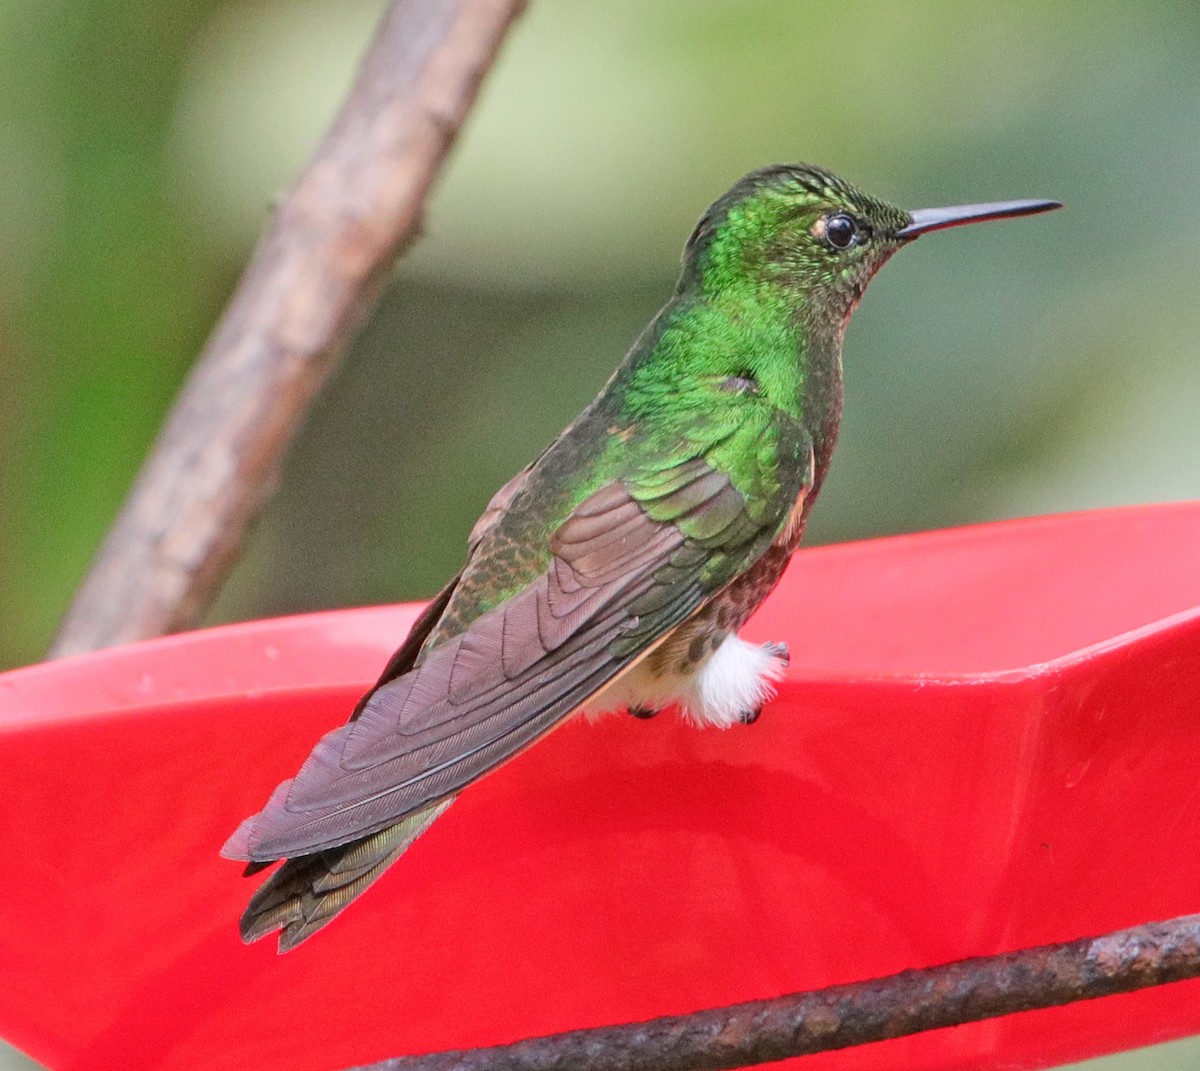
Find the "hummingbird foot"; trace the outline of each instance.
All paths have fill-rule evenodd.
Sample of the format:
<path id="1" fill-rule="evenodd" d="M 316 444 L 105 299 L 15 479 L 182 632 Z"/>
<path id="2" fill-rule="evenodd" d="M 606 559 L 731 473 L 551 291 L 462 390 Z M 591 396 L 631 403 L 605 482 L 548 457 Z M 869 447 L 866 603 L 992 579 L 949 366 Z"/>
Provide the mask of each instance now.
<path id="1" fill-rule="evenodd" d="M 788 647 L 779 643 L 760 644 L 746 641 L 733 633 L 715 637 L 720 645 L 703 659 L 680 667 L 676 661 L 668 661 L 668 672 L 657 672 L 644 660 L 611 683 L 582 710 L 585 715 L 591 717 L 606 711 L 626 711 L 633 717 L 647 719 L 672 706 L 677 706 L 684 717 L 698 726 L 725 728 L 753 722 L 785 673 L 788 662 Z M 685 636 L 685 644 L 694 643 L 696 636 Z"/>
<path id="2" fill-rule="evenodd" d="M 790 663 L 790 653 L 787 644 L 782 642 L 767 642 L 762 645 L 762 649 L 778 662 L 781 668 L 787 668 Z"/>
<path id="3" fill-rule="evenodd" d="M 750 725 L 756 722 L 759 718 L 765 704 L 759 704 L 759 705 L 744 713 L 738 718 L 741 725 Z"/>
<path id="4" fill-rule="evenodd" d="M 762 652 L 769 656 L 775 666 L 777 672 L 781 674 L 783 670 L 787 668 L 790 662 L 790 653 L 786 643 L 778 642 L 768 642 L 761 645 Z M 761 715 L 765 704 L 765 696 L 764 699 L 739 716 L 738 721 L 744 725 L 750 725 L 756 722 Z"/>

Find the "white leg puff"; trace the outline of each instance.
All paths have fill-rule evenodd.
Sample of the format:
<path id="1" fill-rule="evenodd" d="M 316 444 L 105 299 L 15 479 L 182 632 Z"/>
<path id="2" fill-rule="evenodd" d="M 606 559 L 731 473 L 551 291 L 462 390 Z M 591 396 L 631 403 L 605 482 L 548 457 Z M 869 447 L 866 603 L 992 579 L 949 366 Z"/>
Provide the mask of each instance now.
<path id="1" fill-rule="evenodd" d="M 761 707 L 774 693 L 774 683 L 782 678 L 788 664 L 788 649 L 782 644 L 752 644 L 732 634 L 702 662 L 686 673 L 653 673 L 646 662 L 639 663 L 613 681 L 583 708 L 582 713 L 589 717 L 624 708 L 641 717 L 646 717 L 676 703 L 686 718 L 698 726 L 714 726 L 722 728 L 755 720 Z"/>
<path id="2" fill-rule="evenodd" d="M 782 678 L 787 666 L 787 649 L 777 644 L 757 645 L 743 640 L 735 634 L 731 634 L 690 679 L 689 685 L 679 698 L 685 716 L 699 725 L 710 725 L 726 728 L 740 722 L 754 720 L 760 708 L 775 693 L 774 683 Z"/>

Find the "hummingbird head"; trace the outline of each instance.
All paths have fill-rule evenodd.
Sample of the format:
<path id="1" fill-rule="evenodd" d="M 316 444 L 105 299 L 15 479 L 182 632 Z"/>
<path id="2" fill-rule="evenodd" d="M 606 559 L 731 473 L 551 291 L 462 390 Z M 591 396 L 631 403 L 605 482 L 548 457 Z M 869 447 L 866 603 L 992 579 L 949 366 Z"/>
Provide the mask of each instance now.
<path id="1" fill-rule="evenodd" d="M 695 229 L 684 250 L 684 285 L 697 286 L 706 294 L 768 287 L 780 294 L 812 329 L 841 331 L 872 276 L 897 249 L 925 232 L 966 223 L 1034 213 L 1061 206 L 1055 201 L 1015 201 L 908 212 L 869 195 L 822 168 L 801 164 L 780 164 L 750 172 L 710 206 Z"/>

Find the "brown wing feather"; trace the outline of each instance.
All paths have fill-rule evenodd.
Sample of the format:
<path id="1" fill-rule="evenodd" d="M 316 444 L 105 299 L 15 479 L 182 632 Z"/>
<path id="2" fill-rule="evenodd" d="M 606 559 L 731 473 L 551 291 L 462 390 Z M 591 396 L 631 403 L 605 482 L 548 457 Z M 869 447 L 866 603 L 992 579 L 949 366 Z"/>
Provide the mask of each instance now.
<path id="1" fill-rule="evenodd" d="M 464 633 L 422 651 L 419 665 L 384 683 L 366 698 L 356 720 L 324 736 L 295 778 L 280 785 L 260 814 L 247 821 L 227 846 L 227 855 L 262 860 L 316 852 L 383 830 L 409 814 L 449 797 L 529 744 L 586 701 L 637 653 L 618 641 L 640 621 L 628 608 L 639 603 L 654 621 L 641 620 L 639 649 L 650 632 L 659 636 L 696 609 L 706 596 L 699 577 L 706 556 L 684 532 L 685 527 L 706 543 L 726 532 L 739 543 L 747 523 L 744 500 L 727 478 L 705 465 L 687 464 L 688 471 L 665 480 L 655 502 L 640 504 L 619 480 L 606 485 L 583 502 L 551 538 L 551 566 L 527 589 L 474 620 Z M 682 515 L 689 521 L 684 526 L 669 518 Z"/>
<path id="2" fill-rule="evenodd" d="M 365 694 L 356 706 L 350 717 L 351 722 L 358 718 L 370 697 L 378 688 L 408 672 L 414 665 L 425 642 L 445 610 L 462 576 L 461 570 L 429 603 L 415 621 L 403 643 L 391 658 L 371 691 Z"/>

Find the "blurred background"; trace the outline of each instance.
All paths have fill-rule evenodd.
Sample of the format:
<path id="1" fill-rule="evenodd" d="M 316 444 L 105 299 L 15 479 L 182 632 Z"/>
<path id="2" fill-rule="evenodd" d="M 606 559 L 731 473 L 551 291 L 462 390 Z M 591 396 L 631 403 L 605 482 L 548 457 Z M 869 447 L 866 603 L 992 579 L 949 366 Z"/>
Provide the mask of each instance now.
<path id="1" fill-rule="evenodd" d="M 493 71 L 429 209 L 424 241 L 400 263 L 378 309 L 292 449 L 282 484 L 210 618 L 212 622 L 430 595 L 459 565 L 467 530 L 494 489 L 535 455 L 595 392 L 674 283 L 681 245 L 702 209 L 747 169 L 778 160 L 816 161 L 906 208 L 1023 197 L 1059 197 L 1069 207 L 1051 216 L 930 236 L 894 260 L 873 284 L 846 339 L 847 410 L 837 459 L 808 534 L 810 544 L 1037 513 L 1200 495 L 1200 259 L 1200 10 L 1194 0 L 799 4 L 791 0 L 533 0 Z M 279 193 L 291 182 L 336 108 L 384 3 L 362 0 L 0 0 L 0 669 L 38 660 Z M 1153 1052 L 1139 1066 L 1169 1067 L 1172 1056 Z"/>

